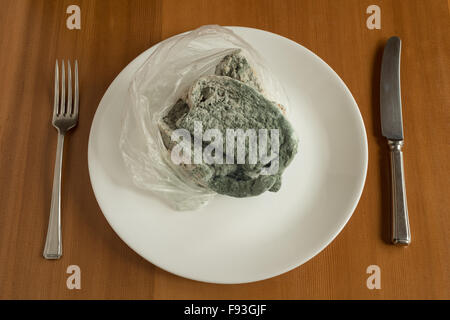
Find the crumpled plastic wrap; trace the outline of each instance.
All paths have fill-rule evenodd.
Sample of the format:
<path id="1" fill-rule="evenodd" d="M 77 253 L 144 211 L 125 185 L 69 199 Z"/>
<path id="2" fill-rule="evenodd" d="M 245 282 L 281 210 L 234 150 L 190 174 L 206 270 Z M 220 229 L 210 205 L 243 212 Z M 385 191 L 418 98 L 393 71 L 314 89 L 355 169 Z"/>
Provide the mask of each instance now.
<path id="1" fill-rule="evenodd" d="M 168 39 L 158 44 L 155 50 L 137 71 L 129 89 L 129 100 L 124 117 L 119 145 L 126 167 L 130 174 L 135 185 L 154 194 L 176 210 L 194 210 L 206 204 L 214 197 L 216 193 L 194 182 L 186 176 L 182 169 L 171 161 L 170 155 L 163 143 L 158 126 L 158 121 L 165 116 L 178 99 L 183 96 L 190 86 L 201 76 L 214 74 L 215 68 L 222 58 L 239 48 L 252 66 L 261 84 L 267 98 L 281 104 L 288 110 L 288 100 L 281 85 L 266 66 L 259 54 L 246 42 L 229 29 L 215 25 L 209 25 Z"/>

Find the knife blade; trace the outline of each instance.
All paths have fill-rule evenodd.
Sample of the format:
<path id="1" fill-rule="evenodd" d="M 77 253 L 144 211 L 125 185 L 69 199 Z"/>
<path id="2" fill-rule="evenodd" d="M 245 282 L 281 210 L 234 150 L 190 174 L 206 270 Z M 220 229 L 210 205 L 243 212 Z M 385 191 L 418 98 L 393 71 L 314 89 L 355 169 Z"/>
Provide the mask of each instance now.
<path id="1" fill-rule="evenodd" d="M 411 241 L 410 229 L 406 197 L 406 193 L 404 175 L 403 154 L 402 149 L 404 142 L 401 99 L 400 74 L 401 39 L 397 37 L 391 37 L 386 44 L 383 54 L 381 70 L 380 91 L 380 108 L 382 135 L 387 138 L 390 151 L 392 194 L 392 242 L 397 245 L 409 245 Z"/>
<path id="2" fill-rule="evenodd" d="M 382 129 L 382 133 L 387 139 L 394 140 L 403 140 L 402 106 L 401 101 L 400 72 L 401 40 L 397 37 L 391 37 L 387 42 L 383 53 L 381 73 L 380 96 L 380 102 L 381 106 L 380 110 Z"/>

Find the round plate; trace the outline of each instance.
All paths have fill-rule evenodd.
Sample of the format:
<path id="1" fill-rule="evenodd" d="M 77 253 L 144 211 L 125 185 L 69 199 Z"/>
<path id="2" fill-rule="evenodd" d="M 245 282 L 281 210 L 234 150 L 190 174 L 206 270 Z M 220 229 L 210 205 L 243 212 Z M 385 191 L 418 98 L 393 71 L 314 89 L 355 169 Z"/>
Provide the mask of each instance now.
<path id="1" fill-rule="evenodd" d="M 162 269 L 190 279 L 216 283 L 245 283 L 269 278 L 286 272 L 308 261 L 328 245 L 344 227 L 355 209 L 363 189 L 366 175 L 368 158 L 367 139 L 364 124 L 357 105 L 346 85 L 332 69 L 316 55 L 302 46 L 284 37 L 268 32 L 251 28 L 229 27 L 250 44 L 263 56 L 284 87 L 290 100 L 290 119 L 299 137 L 299 153 L 284 173 L 282 188 L 277 194 L 269 192 L 257 197 L 240 199 L 222 196 L 218 196 L 204 208 L 188 212 L 176 212 L 149 193 L 134 186 L 124 166 L 118 145 L 122 119 L 126 105 L 129 84 L 136 70 L 148 57 L 155 47 L 150 48 L 135 59 L 118 75 L 106 92 L 96 112 L 89 137 L 88 156 L 89 172 L 94 192 L 102 212 L 119 237 L 141 256 Z"/>

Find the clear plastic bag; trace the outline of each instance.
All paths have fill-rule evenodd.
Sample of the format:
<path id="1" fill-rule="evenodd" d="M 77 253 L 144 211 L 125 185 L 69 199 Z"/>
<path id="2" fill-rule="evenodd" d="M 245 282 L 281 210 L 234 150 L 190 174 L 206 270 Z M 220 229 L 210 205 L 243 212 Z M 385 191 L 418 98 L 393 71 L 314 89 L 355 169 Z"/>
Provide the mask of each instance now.
<path id="1" fill-rule="evenodd" d="M 163 143 L 159 129 L 158 122 L 198 78 L 205 75 L 213 74 L 216 66 L 222 58 L 239 48 L 252 66 L 256 75 L 259 79 L 265 96 L 269 99 L 281 104 L 287 111 L 288 105 L 288 100 L 281 85 L 266 66 L 257 52 L 246 42 L 229 29 L 215 25 L 209 25 L 168 39 L 160 43 L 156 49 L 137 71 L 129 89 L 129 104 L 125 112 L 119 145 L 126 166 L 136 186 L 148 190 L 161 198 L 173 208 L 177 210 L 192 210 L 203 206 L 217 194 L 212 191 L 195 183 L 184 174 L 182 169 L 171 161 L 169 153 Z"/>

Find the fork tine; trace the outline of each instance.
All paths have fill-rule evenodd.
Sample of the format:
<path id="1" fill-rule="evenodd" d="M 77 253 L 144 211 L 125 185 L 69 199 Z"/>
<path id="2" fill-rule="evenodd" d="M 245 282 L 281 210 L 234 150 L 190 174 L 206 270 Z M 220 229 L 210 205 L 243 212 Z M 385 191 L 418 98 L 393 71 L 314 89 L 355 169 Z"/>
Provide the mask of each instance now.
<path id="1" fill-rule="evenodd" d="M 68 80 L 67 85 L 68 91 L 67 106 L 67 110 L 66 112 L 69 117 L 72 113 L 72 80 L 71 69 L 70 60 L 67 61 L 68 67 Z"/>
<path id="2" fill-rule="evenodd" d="M 79 106 L 79 93 L 78 74 L 78 62 L 79 61 L 75 60 L 75 65 L 74 70 L 75 74 L 74 87 L 74 107 L 73 116 L 76 118 L 78 118 Z"/>
<path id="3" fill-rule="evenodd" d="M 62 60 L 62 64 L 61 69 L 62 69 L 61 74 L 61 91 L 60 110 L 60 114 L 63 115 L 66 113 L 65 104 L 66 106 L 65 95 L 65 71 L 64 60 Z"/>
<path id="4" fill-rule="evenodd" d="M 59 97 L 59 75 L 58 60 L 56 60 L 55 69 L 55 77 L 54 96 L 54 100 L 53 117 L 55 117 L 58 115 Z"/>

